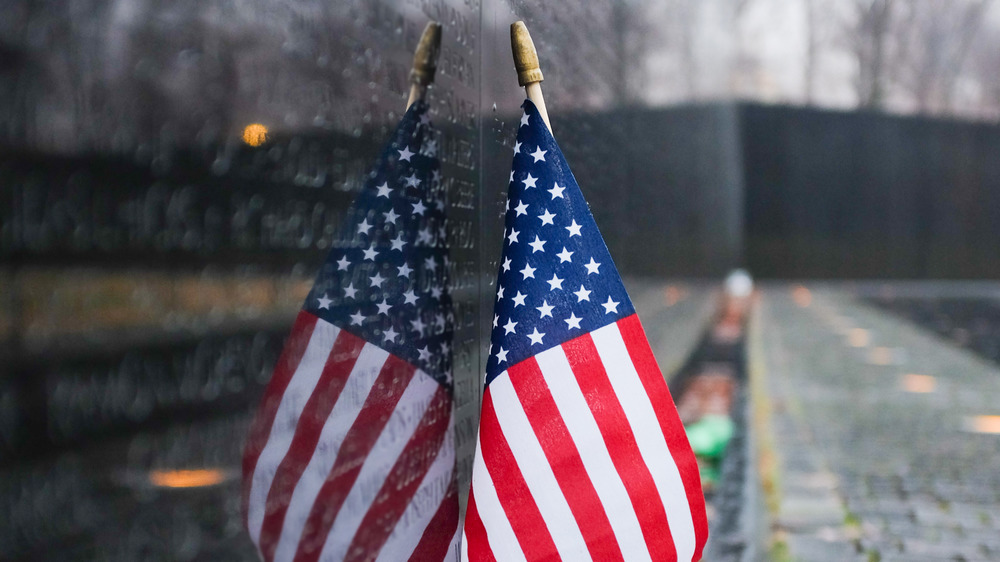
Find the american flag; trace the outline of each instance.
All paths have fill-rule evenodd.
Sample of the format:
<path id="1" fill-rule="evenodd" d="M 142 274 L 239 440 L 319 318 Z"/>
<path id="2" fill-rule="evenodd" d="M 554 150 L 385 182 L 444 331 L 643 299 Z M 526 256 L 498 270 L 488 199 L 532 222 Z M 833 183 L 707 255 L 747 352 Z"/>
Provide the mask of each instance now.
<path id="1" fill-rule="evenodd" d="M 425 102 L 417 102 L 407 112 L 350 211 L 342 235 L 323 264 L 313 288 L 295 322 L 252 425 L 243 460 L 243 498 L 247 529 L 263 560 L 442 560 L 457 550 L 458 504 L 454 472 L 451 359 L 453 315 L 448 288 L 445 201 L 436 154 L 439 136 L 430 126 Z"/>
<path id="2" fill-rule="evenodd" d="M 699 560 L 707 535 L 705 507 L 696 463 L 671 397 L 619 275 L 572 173 L 533 103 L 526 100 L 514 149 L 506 222 L 478 440 L 462 546 L 463 556 L 471 560 Z"/>

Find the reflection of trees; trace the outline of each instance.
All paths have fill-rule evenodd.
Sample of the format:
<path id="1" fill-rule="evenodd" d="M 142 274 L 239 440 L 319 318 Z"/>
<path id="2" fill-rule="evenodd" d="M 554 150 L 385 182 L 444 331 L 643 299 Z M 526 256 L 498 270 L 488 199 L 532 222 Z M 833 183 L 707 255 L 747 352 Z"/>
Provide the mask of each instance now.
<path id="1" fill-rule="evenodd" d="M 4 8 L 8 23 L 0 26 L 0 107 L 0 133 L 9 145 L 64 151 L 97 150 L 127 151 L 140 146 L 212 145 L 225 140 L 251 120 L 264 121 L 281 130 L 350 124 L 351 130 L 361 125 L 363 114 L 381 106 L 369 83 L 384 85 L 390 80 L 383 56 L 399 46 L 373 34 L 368 23 L 386 10 L 363 2 L 353 6 L 318 0 L 296 3 L 171 0 L 13 0 L 10 8 Z"/>

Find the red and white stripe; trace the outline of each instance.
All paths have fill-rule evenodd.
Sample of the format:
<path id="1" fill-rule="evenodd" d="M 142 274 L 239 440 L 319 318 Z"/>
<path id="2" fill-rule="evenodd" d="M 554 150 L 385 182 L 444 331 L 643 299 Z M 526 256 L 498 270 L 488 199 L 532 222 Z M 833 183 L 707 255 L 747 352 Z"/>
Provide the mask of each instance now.
<path id="1" fill-rule="evenodd" d="M 297 319 L 253 423 L 243 462 L 244 484 L 243 495 L 247 528 L 264 561 L 369 560 L 441 560 L 455 548 L 455 531 L 458 526 L 458 503 L 453 474 L 455 464 L 450 393 L 430 376 L 380 348 L 303 310 Z"/>
<path id="2" fill-rule="evenodd" d="M 462 546 L 463 559 L 476 560 L 699 560 L 707 535 L 705 508 L 696 462 L 664 380 L 656 364 L 637 316 L 633 315 L 520 362 L 491 381 L 484 394 L 480 430 Z"/>

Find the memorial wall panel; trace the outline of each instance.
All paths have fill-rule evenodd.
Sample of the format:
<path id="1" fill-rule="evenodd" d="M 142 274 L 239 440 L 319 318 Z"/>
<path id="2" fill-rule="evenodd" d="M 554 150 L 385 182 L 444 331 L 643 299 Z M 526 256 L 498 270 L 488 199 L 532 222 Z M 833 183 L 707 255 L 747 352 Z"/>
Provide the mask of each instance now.
<path id="1" fill-rule="evenodd" d="M 239 513 L 239 460 L 249 418 L 313 277 L 368 169 L 404 110 L 412 51 L 428 19 L 445 26 L 437 78 L 427 97 L 440 135 L 441 172 L 446 192 L 456 325 L 454 350 L 456 421 L 460 487 L 468 488 L 512 149 L 523 99 L 510 58 L 509 24 L 524 18 L 542 53 L 549 106 L 564 116 L 554 120 L 556 136 L 576 163 L 610 159 L 608 138 L 624 138 L 627 120 L 607 119 L 598 127 L 570 115 L 613 111 L 622 101 L 615 85 L 626 60 L 595 38 L 628 32 L 614 23 L 614 2 L 533 3 L 492 0 L 305 1 L 15 0 L 0 8 L 0 338 L 0 550 L 0 558 L 241 559 L 253 556 Z M 615 173 L 583 182 L 597 193 Z"/>
<path id="2" fill-rule="evenodd" d="M 993 124 L 915 117 L 902 117 L 870 112 L 841 112 L 747 104 L 740 107 L 745 189 L 746 261 L 756 275 L 770 277 L 939 279 L 946 278 L 997 278 L 1000 268 L 995 258 L 1000 248 L 1000 164 L 994 156 L 1000 148 L 1000 130 Z"/>

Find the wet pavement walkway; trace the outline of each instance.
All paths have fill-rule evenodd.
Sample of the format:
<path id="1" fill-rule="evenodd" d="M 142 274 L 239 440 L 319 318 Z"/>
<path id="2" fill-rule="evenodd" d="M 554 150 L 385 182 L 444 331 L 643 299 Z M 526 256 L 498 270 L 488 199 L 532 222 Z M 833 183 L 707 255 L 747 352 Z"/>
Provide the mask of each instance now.
<path id="1" fill-rule="evenodd" d="M 771 558 L 777 560 L 883 561 L 1000 560 L 1000 433 L 1000 398 L 1000 367 L 903 320 L 861 303 L 845 291 L 828 287 L 805 287 L 775 284 L 763 289 L 750 323 L 748 348 L 753 424 L 758 439 L 760 475 L 773 515 Z"/>

